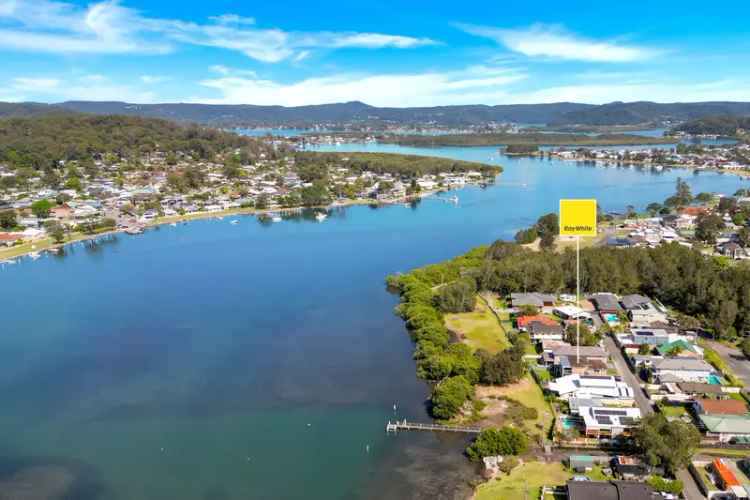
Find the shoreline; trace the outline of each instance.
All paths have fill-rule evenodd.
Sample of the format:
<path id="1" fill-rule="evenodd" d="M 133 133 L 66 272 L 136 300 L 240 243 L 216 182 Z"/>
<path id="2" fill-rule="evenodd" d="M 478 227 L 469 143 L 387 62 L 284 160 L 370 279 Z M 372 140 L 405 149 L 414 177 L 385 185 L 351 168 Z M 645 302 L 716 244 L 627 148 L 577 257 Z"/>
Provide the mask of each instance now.
<path id="1" fill-rule="evenodd" d="M 626 162 L 622 161 L 617 161 L 605 159 L 590 159 L 568 158 L 561 157 L 554 154 L 550 157 L 560 161 L 578 163 L 601 163 L 605 166 L 649 166 L 654 167 L 659 166 L 672 169 L 675 168 L 697 172 L 703 171 L 724 174 L 731 174 L 736 175 L 744 179 L 750 177 L 750 170 L 732 169 L 726 169 L 714 167 L 704 168 L 683 164 L 661 163 L 657 163 L 635 160 L 631 160 Z M 542 154 L 528 156 L 536 156 L 542 158 Z"/>
<path id="2" fill-rule="evenodd" d="M 328 210 L 341 207 L 342 208 L 365 205 L 393 205 L 422 199 L 443 192 L 450 191 L 447 189 L 424 191 L 416 195 L 385 201 L 358 199 L 335 202 L 331 204 L 305 207 L 271 208 L 264 209 L 246 208 L 236 208 L 218 211 L 206 212 L 196 212 L 182 215 L 162 216 L 151 222 L 143 225 L 144 230 L 169 224 L 214 218 L 220 218 L 237 215 L 254 216 L 288 212 L 300 212 L 306 209 L 313 210 Z M 102 237 L 126 233 L 128 229 L 113 229 L 92 234 L 78 233 L 70 233 L 65 241 L 61 243 L 54 243 L 50 237 L 34 240 L 15 246 L 0 248 L 0 264 L 15 263 L 16 259 L 26 257 L 32 254 L 50 251 L 55 251 L 76 243 L 95 240 Z"/>

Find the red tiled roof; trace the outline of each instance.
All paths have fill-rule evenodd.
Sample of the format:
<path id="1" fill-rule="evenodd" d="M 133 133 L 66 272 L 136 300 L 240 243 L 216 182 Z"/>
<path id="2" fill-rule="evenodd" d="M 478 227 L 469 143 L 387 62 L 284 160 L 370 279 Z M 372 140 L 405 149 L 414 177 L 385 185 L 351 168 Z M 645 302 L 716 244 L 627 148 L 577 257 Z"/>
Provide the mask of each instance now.
<path id="1" fill-rule="evenodd" d="M 691 207 L 686 207 L 680 210 L 680 214 L 691 215 L 696 216 L 704 213 L 708 210 L 704 207 L 697 206 L 693 206 Z"/>
<path id="2" fill-rule="evenodd" d="M 733 415 L 743 415 L 749 412 L 746 405 L 743 401 L 732 399 L 721 400 L 715 399 L 696 399 L 696 401 L 703 409 L 706 414 Z"/>
<path id="3" fill-rule="evenodd" d="M 517 325 L 519 328 L 523 328 L 527 327 L 530 323 L 534 322 L 538 322 L 544 324 L 548 326 L 552 326 L 559 325 L 559 322 L 547 316 L 541 315 L 534 315 L 532 316 L 521 316 L 516 319 Z"/>
<path id="4" fill-rule="evenodd" d="M 23 238 L 24 237 L 20 234 L 14 233 L 0 233 L 0 241 L 15 241 Z"/>

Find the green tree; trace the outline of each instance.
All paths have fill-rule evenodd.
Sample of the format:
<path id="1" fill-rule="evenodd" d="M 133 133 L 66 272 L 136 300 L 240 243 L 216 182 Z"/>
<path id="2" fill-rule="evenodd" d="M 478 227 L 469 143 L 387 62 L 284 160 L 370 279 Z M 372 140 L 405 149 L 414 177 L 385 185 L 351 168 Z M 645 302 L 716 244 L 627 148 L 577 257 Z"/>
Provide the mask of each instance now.
<path id="1" fill-rule="evenodd" d="M 325 183 L 320 181 L 315 181 L 311 186 L 303 187 L 300 191 L 301 201 L 304 206 L 316 206 L 325 205 L 330 202 L 330 195 Z"/>
<path id="2" fill-rule="evenodd" d="M 653 217 L 657 215 L 661 210 L 663 208 L 661 204 L 656 202 L 655 202 L 648 204 L 646 208 L 647 212 Z"/>
<path id="3" fill-rule="evenodd" d="M 493 355 L 484 361 L 481 368 L 481 381 L 486 384 L 501 385 L 517 382 L 525 374 L 525 365 L 524 361 L 525 347 L 523 341 L 520 336 L 516 336 L 515 341 L 510 348 L 499 352 Z"/>
<path id="4" fill-rule="evenodd" d="M 474 310 L 477 290 L 476 281 L 470 278 L 460 278 L 460 279 L 441 287 L 437 296 L 437 303 L 439 307 L 443 312 L 452 313 L 469 312 Z"/>
<path id="5" fill-rule="evenodd" d="M 750 247 L 750 231 L 747 227 L 743 227 L 738 230 L 737 235 L 737 239 L 739 244 L 744 248 Z"/>
<path id="6" fill-rule="evenodd" d="M 713 214 L 702 214 L 697 217 L 696 223 L 695 236 L 701 241 L 711 244 L 715 243 L 716 239 L 720 232 L 725 226 L 723 219 L 719 215 Z"/>
<path id="7" fill-rule="evenodd" d="M 16 212 L 13 210 L 4 210 L 0 212 L 0 228 L 7 230 L 15 228 L 17 223 L 16 220 Z"/>
<path id="8" fill-rule="evenodd" d="M 702 192 L 698 194 L 697 194 L 695 198 L 698 201 L 705 203 L 709 202 L 713 199 L 713 195 L 710 193 L 706 192 Z"/>
<path id="9" fill-rule="evenodd" d="M 532 227 L 520 230 L 516 233 L 515 237 L 515 241 L 520 244 L 529 244 L 534 242 L 539 237 L 536 227 Z"/>
<path id="10" fill-rule="evenodd" d="M 523 432 L 516 428 L 508 426 L 500 428 L 488 428 L 480 432 L 476 439 L 466 450 L 467 454 L 471 460 L 478 461 L 487 456 L 506 455 L 518 455 L 524 453 L 528 448 L 528 441 L 527 437 Z"/>
<path id="11" fill-rule="evenodd" d="M 473 394 L 473 387 L 464 375 L 446 378 L 434 387 L 431 398 L 432 406 L 432 414 L 437 418 L 446 420 L 452 418 L 458 414 L 465 402 L 471 398 Z"/>
<path id="12" fill-rule="evenodd" d="M 740 347 L 742 351 L 745 356 L 746 357 L 750 359 L 750 337 L 747 337 L 741 342 Z"/>
<path id="13" fill-rule="evenodd" d="M 672 474 L 688 465 L 693 455 L 700 444 L 701 435 L 694 425 L 677 420 L 669 422 L 662 414 L 656 413 L 643 418 L 633 434 L 636 443 L 645 455 L 650 465 L 663 465 L 668 472 Z"/>
<path id="14" fill-rule="evenodd" d="M 685 206 L 691 203 L 693 198 L 689 184 L 681 178 L 679 176 L 676 181 L 676 186 L 675 197 L 677 198 L 679 206 Z"/>
<path id="15" fill-rule="evenodd" d="M 53 203 L 46 199 L 42 199 L 32 203 L 31 208 L 33 214 L 39 218 L 45 218 L 49 216 L 50 212 L 54 205 Z"/>
<path id="16" fill-rule="evenodd" d="M 58 222 L 52 222 L 45 226 L 47 232 L 53 240 L 54 243 L 59 244 L 64 242 L 65 238 L 65 230 L 63 226 Z"/>
<path id="17" fill-rule="evenodd" d="M 565 340 L 572 345 L 578 345 L 578 338 L 580 338 L 580 345 L 585 346 L 593 346 L 597 344 L 601 338 L 585 324 L 581 322 L 580 327 L 580 332 L 577 332 L 576 324 L 569 324 L 565 331 Z"/>
<path id="18" fill-rule="evenodd" d="M 559 232 L 559 221 L 557 213 L 550 213 L 540 217 L 535 226 L 540 238 L 540 247 L 543 249 L 551 249 L 554 245 L 555 239 Z"/>

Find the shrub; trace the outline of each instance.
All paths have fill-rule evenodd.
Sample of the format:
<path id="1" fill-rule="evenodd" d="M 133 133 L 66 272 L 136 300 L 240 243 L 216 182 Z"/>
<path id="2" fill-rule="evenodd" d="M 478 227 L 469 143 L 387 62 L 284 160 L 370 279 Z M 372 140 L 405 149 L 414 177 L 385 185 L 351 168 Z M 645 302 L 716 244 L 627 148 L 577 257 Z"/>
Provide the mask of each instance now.
<path id="1" fill-rule="evenodd" d="M 446 379 L 434 387 L 431 398 L 432 404 L 432 413 L 436 418 L 445 419 L 449 419 L 456 416 L 466 401 L 471 398 L 473 391 L 473 387 L 464 376 L 454 376 Z"/>
<path id="2" fill-rule="evenodd" d="M 668 480 L 659 476 L 653 475 L 648 478 L 646 482 L 648 484 L 655 490 L 659 492 L 671 493 L 677 495 L 681 493 L 683 489 L 683 484 L 681 480 Z"/>
<path id="3" fill-rule="evenodd" d="M 471 460 L 477 461 L 486 456 L 503 455 L 518 455 L 524 453 L 528 447 L 528 441 L 526 435 L 516 428 L 506 426 L 499 429 L 495 428 L 491 428 L 483 430 L 472 444 L 466 450 L 467 454 Z"/>
<path id="4" fill-rule="evenodd" d="M 504 473 L 508 474 L 519 464 L 519 460 L 514 456 L 505 456 L 499 466 L 499 470 Z"/>

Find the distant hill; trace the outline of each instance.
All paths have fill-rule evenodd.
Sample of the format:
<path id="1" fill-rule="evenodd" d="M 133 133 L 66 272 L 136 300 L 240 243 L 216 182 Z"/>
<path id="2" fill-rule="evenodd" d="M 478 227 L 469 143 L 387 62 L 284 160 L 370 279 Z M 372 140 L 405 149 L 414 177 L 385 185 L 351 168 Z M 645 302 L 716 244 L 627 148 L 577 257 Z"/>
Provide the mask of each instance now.
<path id="1" fill-rule="evenodd" d="M 597 126 L 656 124 L 687 121 L 716 115 L 735 116 L 750 115 L 750 103 L 736 102 L 713 102 L 691 103 L 616 102 L 600 105 L 573 103 L 530 104 L 489 106 L 475 105 L 399 108 L 370 106 L 359 101 L 295 107 L 247 105 L 217 105 L 184 103 L 138 104 L 119 102 L 70 101 L 52 105 L 29 103 L 0 103 L 0 116 L 31 116 L 64 110 L 84 113 L 130 115 L 193 122 L 217 126 L 262 126 L 266 125 L 303 126 L 324 123 L 361 123 L 370 125 L 387 124 L 405 125 L 414 124 L 455 127 L 481 125 L 491 122 L 510 122 L 528 124 L 546 124 L 557 127 L 574 125 Z"/>
<path id="2" fill-rule="evenodd" d="M 714 115 L 720 115 L 737 116 L 750 115 L 750 103 L 742 102 L 710 102 L 690 103 L 614 102 L 607 104 L 563 113 L 551 120 L 550 125 L 569 125 L 573 124 L 592 125 L 630 125 L 650 122 L 683 121 L 696 119 Z"/>
<path id="3" fill-rule="evenodd" d="M 0 102 L 0 118 L 7 117 L 32 117 L 56 113 L 70 113 L 71 111 L 55 105 L 35 103 L 14 103 Z"/>
<path id="4" fill-rule="evenodd" d="M 678 126 L 674 130 L 696 135 L 712 135 L 733 136 L 738 135 L 738 131 L 742 131 L 746 135 L 750 129 L 750 116 L 741 117 L 724 115 L 722 116 L 712 116 L 690 121 Z"/>
<path id="5" fill-rule="evenodd" d="M 325 122 L 386 122 L 399 124 L 430 123 L 447 126 L 481 125 L 491 121 L 502 122 L 545 123 L 561 113 L 585 109 L 592 105 L 569 103 L 491 106 L 479 105 L 428 107 L 414 108 L 379 108 L 357 101 L 342 103 L 293 107 L 244 105 L 214 105 L 179 103 L 155 104 L 133 104 L 118 102 L 69 101 L 58 105 L 74 111 L 101 114 L 123 114 L 193 121 L 218 125 L 254 125 L 271 124 L 308 125 Z"/>

